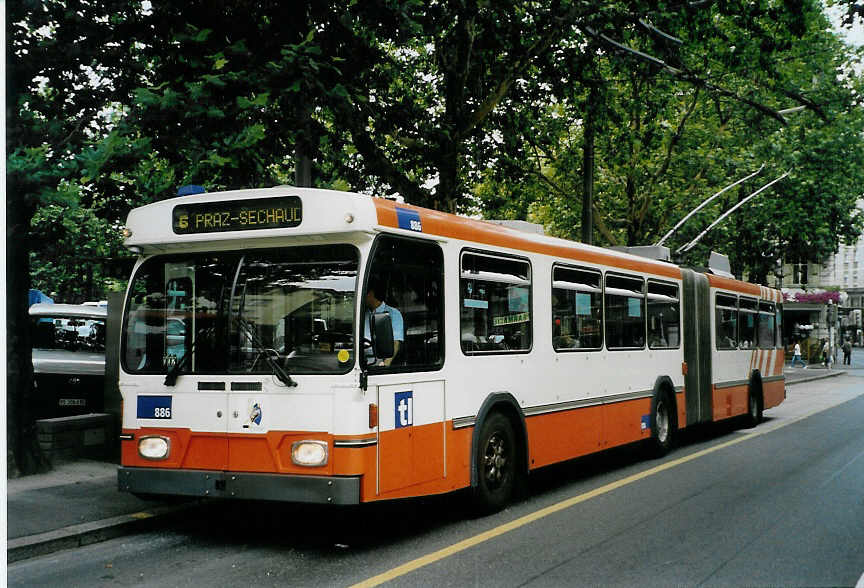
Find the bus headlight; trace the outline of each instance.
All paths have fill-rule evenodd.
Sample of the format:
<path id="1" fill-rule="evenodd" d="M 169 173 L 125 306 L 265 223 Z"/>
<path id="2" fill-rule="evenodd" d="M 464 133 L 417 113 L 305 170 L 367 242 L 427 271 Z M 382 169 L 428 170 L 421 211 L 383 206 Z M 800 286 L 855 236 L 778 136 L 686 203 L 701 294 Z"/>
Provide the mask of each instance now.
<path id="1" fill-rule="evenodd" d="M 159 460 L 167 458 L 170 450 L 170 441 L 168 438 L 159 436 L 151 436 L 147 437 L 143 437 L 139 440 L 138 447 L 138 451 L 140 456 L 146 459 L 155 460 Z"/>
<path id="2" fill-rule="evenodd" d="M 293 442 L 292 447 L 291 455 L 293 464 L 303 466 L 321 466 L 327 464 L 328 452 L 328 447 L 327 442 L 308 440 Z"/>

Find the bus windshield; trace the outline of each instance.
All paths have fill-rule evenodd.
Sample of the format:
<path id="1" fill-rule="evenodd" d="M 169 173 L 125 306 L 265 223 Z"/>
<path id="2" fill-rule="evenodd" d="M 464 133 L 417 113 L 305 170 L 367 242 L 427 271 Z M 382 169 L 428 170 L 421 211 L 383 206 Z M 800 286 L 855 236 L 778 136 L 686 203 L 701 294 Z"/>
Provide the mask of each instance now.
<path id="1" fill-rule="evenodd" d="M 292 374 L 347 373 L 354 363 L 354 324 L 358 251 L 351 245 L 323 245 L 237 251 L 155 256 L 145 261 L 132 279 L 124 324 L 123 347 L 123 367 L 129 373 L 166 373 L 182 361 L 180 373 L 219 374 L 273 374 L 273 361 Z"/>

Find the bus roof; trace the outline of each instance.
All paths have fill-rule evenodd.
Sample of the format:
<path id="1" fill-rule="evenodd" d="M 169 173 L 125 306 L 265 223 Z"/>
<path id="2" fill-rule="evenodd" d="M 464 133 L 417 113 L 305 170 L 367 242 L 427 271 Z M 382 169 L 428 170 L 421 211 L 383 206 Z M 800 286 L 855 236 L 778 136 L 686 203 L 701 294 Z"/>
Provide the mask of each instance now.
<path id="1" fill-rule="evenodd" d="M 444 239 L 456 239 L 483 245 L 554 256 L 562 259 L 680 279 L 682 270 L 675 264 L 540 234 L 527 232 L 493 223 L 356 193 L 288 186 L 270 188 L 217 192 L 171 198 L 135 209 L 129 214 L 126 226 L 131 233 L 124 245 L 148 252 L 170 250 L 172 245 L 188 245 L 243 240 L 248 247 L 248 240 L 253 238 L 304 237 L 353 233 L 373 234 L 382 231 Z M 708 274 L 712 286 L 755 295 L 774 300 L 779 300 L 779 292 L 741 281 Z"/>

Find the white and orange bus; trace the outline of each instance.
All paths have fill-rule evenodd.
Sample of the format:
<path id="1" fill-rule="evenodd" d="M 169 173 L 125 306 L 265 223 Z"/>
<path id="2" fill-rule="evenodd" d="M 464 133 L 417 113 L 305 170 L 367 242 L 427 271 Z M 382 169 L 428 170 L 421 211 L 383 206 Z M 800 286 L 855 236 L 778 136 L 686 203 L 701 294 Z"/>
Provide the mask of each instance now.
<path id="1" fill-rule="evenodd" d="M 784 401 L 783 350 L 778 337 L 781 295 L 775 290 L 673 264 L 357 194 L 311 189 L 281 187 L 183 196 L 134 209 L 128 217 L 126 246 L 139 255 L 128 290 L 123 322 L 119 384 L 123 398 L 121 490 L 139 493 L 349 504 L 449 492 L 469 487 L 480 509 L 495 510 L 510 501 L 516 485 L 533 469 L 642 440 L 663 454 L 679 429 L 740 416 L 755 425 L 763 411 Z"/>

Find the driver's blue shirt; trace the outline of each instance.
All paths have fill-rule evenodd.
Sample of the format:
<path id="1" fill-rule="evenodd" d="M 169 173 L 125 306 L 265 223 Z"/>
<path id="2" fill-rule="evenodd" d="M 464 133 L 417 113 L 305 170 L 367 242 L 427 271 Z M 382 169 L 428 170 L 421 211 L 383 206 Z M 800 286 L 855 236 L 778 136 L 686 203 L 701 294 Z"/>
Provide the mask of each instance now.
<path id="1" fill-rule="evenodd" d="M 394 341 L 399 341 L 404 342 L 404 323 L 402 315 L 400 311 L 394 307 L 388 306 L 383 300 L 380 305 L 372 312 L 376 314 L 379 313 L 389 313 L 391 320 Z M 364 338 L 371 340 L 370 325 L 371 312 L 367 310 L 364 316 Z M 367 358 L 374 358 L 372 349 L 368 348 L 366 351 Z"/>

